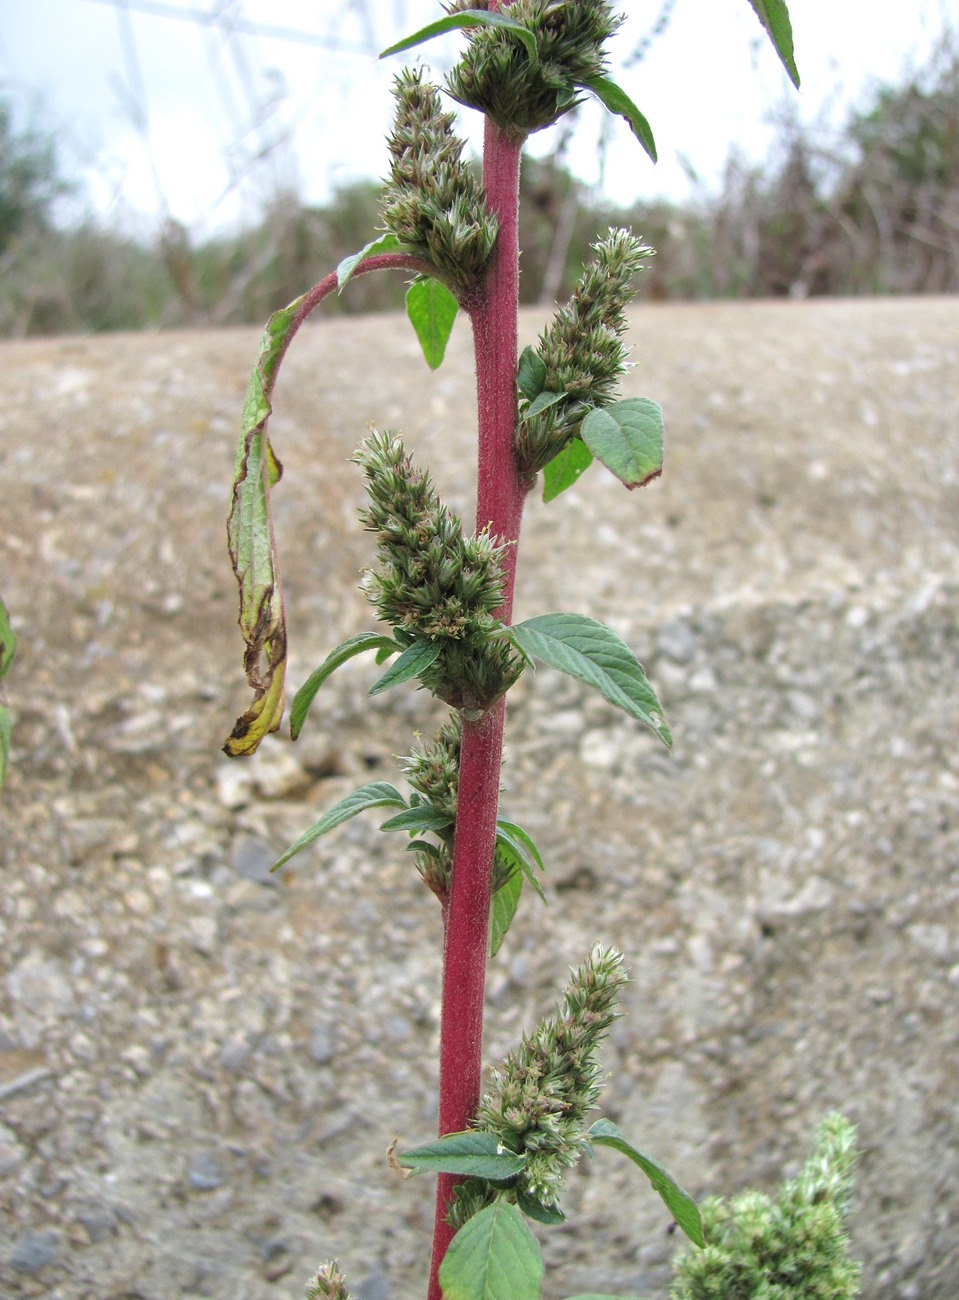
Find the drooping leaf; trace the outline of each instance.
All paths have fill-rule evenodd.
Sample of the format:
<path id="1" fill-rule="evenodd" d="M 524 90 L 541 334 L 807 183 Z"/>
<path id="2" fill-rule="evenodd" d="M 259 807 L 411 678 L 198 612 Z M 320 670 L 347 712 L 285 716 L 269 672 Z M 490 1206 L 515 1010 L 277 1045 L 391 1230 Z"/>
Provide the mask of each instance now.
<path id="1" fill-rule="evenodd" d="M 382 823 L 380 829 L 384 831 L 404 830 L 412 834 L 416 834 L 428 831 L 441 832 L 449 829 L 455 824 L 455 818 L 447 812 L 430 804 L 421 803 L 405 808 L 402 812 Z"/>
<path id="2" fill-rule="evenodd" d="M 490 1133 L 469 1130 L 446 1135 L 437 1140 L 396 1155 L 396 1163 L 414 1173 L 438 1172 L 481 1178 L 500 1183 L 507 1183 L 523 1170 L 527 1157 L 508 1150 Z"/>
<path id="3" fill-rule="evenodd" d="M 391 233 L 386 233 L 377 237 L 364 246 L 361 250 L 343 259 L 337 266 L 337 290 L 341 293 L 356 269 L 362 261 L 371 256 L 382 253 L 399 252 L 408 251 L 395 234 Z"/>
<path id="4" fill-rule="evenodd" d="M 431 369 L 436 370 L 442 363 L 447 345 L 459 308 L 458 299 L 442 284 L 433 277 L 417 277 L 409 287 L 406 297 L 407 313 L 421 346 L 425 360 Z"/>
<path id="5" fill-rule="evenodd" d="M 294 328 L 302 298 L 270 316 L 262 339 L 259 358 L 251 374 L 243 411 L 234 474 L 232 505 L 228 523 L 229 550 L 240 591 L 240 625 L 246 645 L 244 662 L 247 678 L 255 693 L 252 704 L 236 723 L 223 749 L 231 757 L 253 753 L 265 735 L 279 727 L 282 715 L 287 644 L 286 629 L 269 493 L 283 471 L 264 430 L 272 410 L 270 399 L 278 369 Z"/>
<path id="6" fill-rule="evenodd" d="M 523 828 L 502 818 L 497 818 L 496 848 L 499 853 L 513 857 L 517 865 L 536 890 L 542 900 L 546 902 L 546 896 L 536 874 L 536 869 L 544 873 L 545 868 L 540 854 L 533 840 Z"/>
<path id="7" fill-rule="evenodd" d="M 541 1252 L 535 1239 L 515 1206 L 500 1198 L 471 1217 L 452 1239 L 439 1270 L 439 1279 L 445 1300 L 539 1300 L 544 1268 Z"/>
<path id="8" fill-rule="evenodd" d="M 9 614 L 0 598 L 0 679 L 2 679 L 12 664 L 16 650 L 16 638 L 9 620 Z M 2 687 L 0 687 L 0 787 L 2 787 L 6 773 L 11 741 L 11 722 Z"/>
<path id="9" fill-rule="evenodd" d="M 534 618 L 508 629 L 509 638 L 521 651 L 594 687 L 611 703 L 623 710 L 651 729 L 669 747 L 673 738 L 662 716 L 662 710 L 640 664 L 626 644 L 609 628 L 588 617 L 566 613 L 555 613 Z"/>
<path id="10" fill-rule="evenodd" d="M 480 26 L 497 27 L 508 30 L 522 41 L 533 61 L 537 62 L 536 42 L 532 31 L 500 12 L 490 12 L 483 10 L 464 10 L 432 23 L 384 50 L 379 57 L 384 58 L 404 51 L 450 31 Z"/>
<path id="11" fill-rule="evenodd" d="M 782 64 L 797 90 L 800 85 L 800 78 L 794 56 L 793 33 L 787 5 L 784 0 L 748 0 L 766 31 Z"/>
<path id="12" fill-rule="evenodd" d="M 375 695 L 418 676 L 436 660 L 441 652 L 442 646 L 439 640 L 418 639 L 404 651 L 390 668 L 369 690 L 370 696 Z"/>
<path id="13" fill-rule="evenodd" d="M 582 440 L 591 453 L 631 490 L 647 484 L 661 474 L 663 461 L 663 413 L 658 405 L 648 399 L 624 399 L 601 409 L 595 407 L 583 420 L 581 431 Z"/>
<path id="14" fill-rule="evenodd" d="M 625 118 L 632 131 L 652 161 L 657 163 L 657 152 L 654 138 L 648 121 L 628 95 L 618 84 L 607 78 L 598 76 L 584 80 L 579 84 L 591 91 L 610 112 Z"/>
<path id="15" fill-rule="evenodd" d="M 625 1155 L 642 1169 L 674 1218 L 677 1225 L 693 1243 L 702 1248 L 705 1244 L 702 1219 L 696 1202 L 676 1181 L 657 1160 L 633 1147 L 624 1137 L 617 1125 L 607 1119 L 599 1119 L 588 1130 L 587 1135 L 591 1144 L 611 1147 Z"/>
<path id="16" fill-rule="evenodd" d="M 517 373 L 517 384 L 521 393 L 532 403 L 543 390 L 547 374 L 547 369 L 544 362 L 531 346 L 527 346 L 520 355 Z"/>
<path id="17" fill-rule="evenodd" d="M 557 1206 L 538 1201 L 520 1186 L 517 1186 L 517 1205 L 521 1212 L 529 1218 L 537 1222 L 552 1226 L 565 1222 L 566 1217 L 562 1210 Z"/>
<path id="18" fill-rule="evenodd" d="M 521 869 L 517 866 L 498 889 L 491 895 L 488 956 L 492 957 L 496 955 L 515 917 L 522 890 L 523 876 Z"/>
<path id="19" fill-rule="evenodd" d="M 313 701 L 321 686 L 334 671 L 354 656 L 369 650 L 377 649 L 377 662 L 401 649 L 396 641 L 381 634 L 364 632 L 350 638 L 336 647 L 324 661 L 310 676 L 294 697 L 291 709 L 291 734 L 293 741 L 298 738 Z"/>
<path id="20" fill-rule="evenodd" d="M 548 502 L 554 499 L 573 484 L 592 463 L 594 458 L 592 453 L 580 438 L 574 438 L 544 467 L 544 482 L 543 501 Z"/>
<path id="21" fill-rule="evenodd" d="M 276 871 L 297 854 L 321 836 L 367 809 L 377 807 L 406 807 L 406 802 L 400 793 L 387 782 L 375 782 L 358 789 L 341 800 L 290 846 L 274 864 L 271 870 Z"/>

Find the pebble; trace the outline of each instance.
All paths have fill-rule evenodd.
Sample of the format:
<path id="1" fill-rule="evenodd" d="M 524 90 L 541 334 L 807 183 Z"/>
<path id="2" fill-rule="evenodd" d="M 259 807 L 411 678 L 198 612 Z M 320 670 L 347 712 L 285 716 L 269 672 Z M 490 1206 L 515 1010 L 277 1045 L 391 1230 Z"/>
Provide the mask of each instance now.
<path id="1" fill-rule="evenodd" d="M 107 1206 L 92 1206 L 81 1209 L 77 1214 L 77 1221 L 83 1228 L 92 1243 L 102 1242 L 117 1232 L 118 1228 L 118 1219 L 116 1213 Z"/>
<path id="2" fill-rule="evenodd" d="M 226 1177 L 219 1161 L 214 1153 L 210 1151 L 200 1151 L 195 1154 L 191 1160 L 188 1171 L 188 1180 L 193 1190 L 205 1192 L 217 1190 L 225 1184 Z"/>
<path id="3" fill-rule="evenodd" d="M 5 1177 L 11 1174 L 26 1159 L 27 1151 L 19 1141 L 14 1131 L 0 1123 L 0 1177 Z"/>
<path id="4" fill-rule="evenodd" d="M 232 851 L 232 861 L 235 872 L 242 878 L 261 884 L 276 887 L 279 882 L 279 877 L 270 870 L 278 855 L 272 846 L 261 838 L 247 835 L 240 838 L 234 843 Z"/>
<path id="5" fill-rule="evenodd" d="M 687 664 L 693 659 L 697 646 L 696 635 L 689 623 L 683 619 L 673 619 L 660 626 L 656 636 L 657 653 L 678 664 Z"/>
<path id="6" fill-rule="evenodd" d="M 259 752 L 253 761 L 253 784 L 257 795 L 268 800 L 290 799 L 305 794 L 312 785 L 312 778 L 288 749 L 270 748 Z"/>
<path id="7" fill-rule="evenodd" d="M 334 1059 L 336 1048 L 335 1032 L 333 1026 L 326 1024 L 319 1024 L 314 1029 L 309 1048 L 309 1055 L 315 1064 L 322 1066 L 328 1064 Z"/>
<path id="8" fill-rule="evenodd" d="M 75 1004 L 73 989 L 61 963 L 36 950 L 27 954 L 10 972 L 7 979 L 8 993 L 13 1003 L 21 1044 L 28 1049 L 37 1047 L 41 1041 L 43 1025 L 74 1012 Z"/>
<path id="9" fill-rule="evenodd" d="M 15 1243 L 9 1259 L 10 1266 L 19 1273 L 29 1275 L 37 1272 L 56 1258 L 60 1244 L 60 1235 L 50 1228 L 38 1232 L 27 1228 L 20 1234 Z"/>

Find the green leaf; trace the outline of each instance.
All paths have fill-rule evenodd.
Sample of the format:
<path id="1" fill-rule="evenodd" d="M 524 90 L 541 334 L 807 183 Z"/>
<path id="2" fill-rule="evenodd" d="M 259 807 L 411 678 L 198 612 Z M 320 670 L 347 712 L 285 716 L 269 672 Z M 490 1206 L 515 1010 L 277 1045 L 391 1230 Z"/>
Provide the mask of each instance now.
<path id="1" fill-rule="evenodd" d="M 632 131 L 652 161 L 657 163 L 657 151 L 652 131 L 646 118 L 622 88 L 616 83 L 605 77 L 593 77 L 578 83 L 592 92 L 609 111 L 625 118 Z"/>
<path id="2" fill-rule="evenodd" d="M 432 664 L 439 657 L 442 647 L 440 640 L 418 639 L 406 649 L 388 670 L 368 691 L 371 696 L 416 677 Z"/>
<path id="3" fill-rule="evenodd" d="M 544 362 L 531 346 L 527 346 L 523 351 L 519 359 L 517 375 L 517 384 L 522 394 L 532 403 L 537 398 L 543 390 L 547 374 L 547 369 Z"/>
<path id="4" fill-rule="evenodd" d="M 521 419 L 525 420 L 534 417 L 544 410 L 564 400 L 566 393 L 557 393 L 544 390 L 538 394 L 528 407 L 522 412 Z"/>
<path id="5" fill-rule="evenodd" d="M 364 632 L 350 638 L 338 646 L 310 676 L 293 698 L 290 723 L 292 739 L 296 741 L 301 731 L 313 701 L 321 686 L 336 669 L 353 657 L 368 650 L 377 649 L 377 662 L 401 649 L 397 642 L 390 638 L 380 634 Z"/>
<path id="6" fill-rule="evenodd" d="M 446 1135 L 438 1140 L 397 1155 L 396 1160 L 401 1167 L 411 1169 L 413 1173 L 438 1172 L 481 1178 L 500 1183 L 507 1183 L 523 1170 L 527 1157 L 505 1149 L 493 1134 L 470 1130 Z"/>
<path id="7" fill-rule="evenodd" d="M 274 864 L 271 870 L 275 871 L 318 838 L 369 808 L 380 807 L 406 807 L 406 802 L 400 793 L 387 782 L 375 782 L 358 789 L 340 801 L 288 848 Z"/>
<path id="8" fill-rule="evenodd" d="M 667 746 L 671 745 L 672 737 L 663 719 L 661 707 L 647 680 L 642 667 L 629 648 L 611 629 L 585 616 L 566 613 L 555 613 L 531 619 L 507 629 L 508 637 L 522 652 L 593 686 L 610 702 L 652 729 Z"/>
<path id="9" fill-rule="evenodd" d="M 272 450 L 264 428 L 272 411 L 270 397 L 285 350 L 295 330 L 302 297 L 270 317 L 261 341 L 260 355 L 250 377 L 236 456 L 231 509 L 228 521 L 228 545 L 240 592 L 239 622 L 246 646 L 244 661 L 248 682 L 255 692 L 252 704 L 237 721 L 223 749 L 231 757 L 252 754 L 266 734 L 278 729 L 282 717 L 287 645 L 286 627 L 272 518 L 270 491 L 282 475 L 282 468 Z"/>
<path id="10" fill-rule="evenodd" d="M 459 308 L 458 299 L 441 283 L 432 277 L 418 277 L 411 283 L 406 296 L 406 306 L 408 317 L 415 331 L 428 366 L 434 370 L 438 369 L 444 359 L 445 351 Z"/>
<path id="11" fill-rule="evenodd" d="M 480 26 L 501 28 L 509 31 L 522 41 L 533 62 L 537 62 L 536 42 L 532 31 L 502 13 L 479 10 L 464 10 L 432 23 L 383 51 L 379 57 L 383 58 L 406 50 L 450 31 Z"/>
<path id="12" fill-rule="evenodd" d="M 497 829 L 496 844 L 497 851 L 512 857 L 517 865 L 533 886 L 545 903 L 546 897 L 534 869 L 544 872 L 545 868 L 540 854 L 530 835 L 518 825 L 498 817 L 496 824 Z"/>
<path id="13" fill-rule="evenodd" d="M 7 769 L 11 740 L 11 722 L 8 708 L 0 701 L 0 788 L 4 784 Z"/>
<path id="14" fill-rule="evenodd" d="M 455 825 L 455 818 L 447 812 L 428 804 L 418 804 L 408 808 L 404 807 L 404 811 L 382 823 L 379 829 L 386 831 L 404 830 L 412 834 L 430 831 L 439 833 L 448 830 Z"/>
<path id="15" fill-rule="evenodd" d="M 646 398 L 620 400 L 603 409 L 595 408 L 583 419 L 581 437 L 588 449 L 630 490 L 647 484 L 661 474 L 663 462 L 663 413 L 658 405 Z"/>
<path id="16" fill-rule="evenodd" d="M 440 1268 L 439 1277 L 444 1300 L 539 1300 L 544 1268 L 541 1252 L 535 1239 L 515 1206 L 500 1198 L 471 1217 L 452 1239 Z"/>
<path id="17" fill-rule="evenodd" d="M 523 873 L 518 864 L 504 882 L 492 895 L 490 909 L 488 956 L 492 957 L 496 955 L 515 917 L 522 890 Z"/>
<path id="18" fill-rule="evenodd" d="M 359 251 L 342 260 L 336 268 L 338 293 L 341 293 L 359 264 L 368 257 L 383 253 L 408 251 L 395 234 L 385 233 L 372 240 Z"/>
<path id="19" fill-rule="evenodd" d="M 800 76 L 795 62 L 792 29 L 789 13 L 785 0 L 748 0 L 766 31 L 782 63 L 794 86 L 798 89 L 800 85 Z"/>
<path id="20" fill-rule="evenodd" d="M 678 1226 L 693 1243 L 702 1248 L 705 1244 L 702 1220 L 699 1209 L 693 1199 L 672 1177 L 658 1161 L 634 1148 L 625 1138 L 617 1126 L 609 1119 L 599 1119 L 587 1130 L 587 1136 L 591 1144 L 611 1147 L 625 1155 L 642 1169 L 674 1218 Z"/>
<path id="21" fill-rule="evenodd" d="M 518 1207 L 525 1216 L 537 1222 L 552 1226 L 565 1222 L 566 1217 L 562 1210 L 557 1206 L 540 1202 L 533 1197 L 519 1185 L 516 1193 Z"/>
<path id="22" fill-rule="evenodd" d="M 544 482 L 543 501 L 549 502 L 575 483 L 580 476 L 593 462 L 593 454 L 580 438 L 575 437 L 544 467 Z"/>

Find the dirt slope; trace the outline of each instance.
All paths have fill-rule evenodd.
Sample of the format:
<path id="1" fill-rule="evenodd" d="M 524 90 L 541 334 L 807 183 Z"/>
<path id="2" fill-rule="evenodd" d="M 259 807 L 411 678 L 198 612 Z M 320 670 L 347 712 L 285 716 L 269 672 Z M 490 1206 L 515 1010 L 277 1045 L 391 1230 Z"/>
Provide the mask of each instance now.
<path id="1" fill-rule="evenodd" d="M 869 1300 L 954 1300 L 959 1266 L 959 472 L 959 301 L 939 300 L 649 307 L 636 314 L 629 394 L 656 397 L 667 411 L 667 467 L 659 483 L 631 495 L 596 470 L 550 508 L 531 501 L 523 540 L 518 616 L 569 608 L 607 621 L 632 643 L 659 690 L 677 741 L 672 756 L 576 684 L 543 670 L 519 685 L 511 711 L 505 811 L 533 832 L 547 861 L 549 908 L 528 899 L 491 972 L 488 1058 L 499 1056 L 552 1001 L 570 964 L 598 937 L 624 948 L 634 981 L 609 1047 L 605 1111 L 698 1194 L 768 1183 L 796 1170 L 822 1112 L 841 1106 L 859 1126 L 863 1151 L 854 1231 Z M 374 665 L 356 660 L 330 683 L 299 746 L 272 739 L 252 764 L 228 764 L 218 747 L 246 702 L 224 525 L 237 419 L 258 330 L 9 343 L 0 346 L 0 585 L 21 639 L 8 689 L 15 720 L 11 776 L 0 809 L 0 1294 L 97 1300 L 296 1296 L 316 1259 L 337 1255 L 361 1300 L 422 1297 L 432 1186 L 396 1179 L 382 1157 L 391 1136 L 417 1142 L 433 1131 L 439 923 L 435 904 L 374 818 L 354 820 L 276 879 L 265 874 L 273 855 L 338 798 L 369 779 L 395 780 L 393 758 L 434 722 L 429 700 L 410 690 L 365 703 Z M 287 469 L 277 500 L 296 686 L 337 641 L 372 624 L 355 582 L 371 548 L 353 521 L 362 491 L 349 457 L 368 420 L 403 430 L 452 506 L 470 514 L 470 339 L 458 325 L 444 369 L 430 376 L 404 323 L 374 318 L 312 328 L 296 343 L 278 392 L 274 440 Z M 568 1227 L 547 1234 L 547 1300 L 586 1290 L 664 1297 L 675 1236 L 634 1169 L 605 1152 L 570 1185 Z"/>

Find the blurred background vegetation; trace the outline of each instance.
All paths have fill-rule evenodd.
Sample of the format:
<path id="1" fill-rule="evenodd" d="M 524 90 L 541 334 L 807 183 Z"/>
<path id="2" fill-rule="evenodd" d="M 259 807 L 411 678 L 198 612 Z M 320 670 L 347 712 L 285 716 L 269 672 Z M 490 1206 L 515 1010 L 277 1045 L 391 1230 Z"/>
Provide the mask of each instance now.
<path id="1" fill-rule="evenodd" d="M 902 84 L 879 86 L 838 133 L 801 125 L 784 111 L 776 153 L 759 167 L 732 155 L 717 192 L 698 191 L 684 204 L 638 202 L 626 210 L 603 206 L 572 175 L 564 162 L 565 136 L 551 157 L 524 163 L 521 241 L 523 252 L 522 298 L 527 303 L 548 303 L 566 296 L 590 244 L 610 225 L 629 225 L 658 251 L 640 286 L 640 296 L 658 300 L 959 292 L 959 40 L 944 40 L 921 69 Z M 373 236 L 379 224 L 377 182 L 358 182 L 340 190 L 326 207 L 305 206 L 295 192 L 276 193 L 250 228 L 197 241 L 173 221 L 152 236 L 137 236 L 86 217 L 64 218 L 73 187 L 65 175 L 54 136 L 18 126 L 0 90 L 0 336 L 260 322 Z M 369 277 L 332 302 L 330 310 L 357 313 L 401 306 L 405 287 L 399 278 Z"/>

